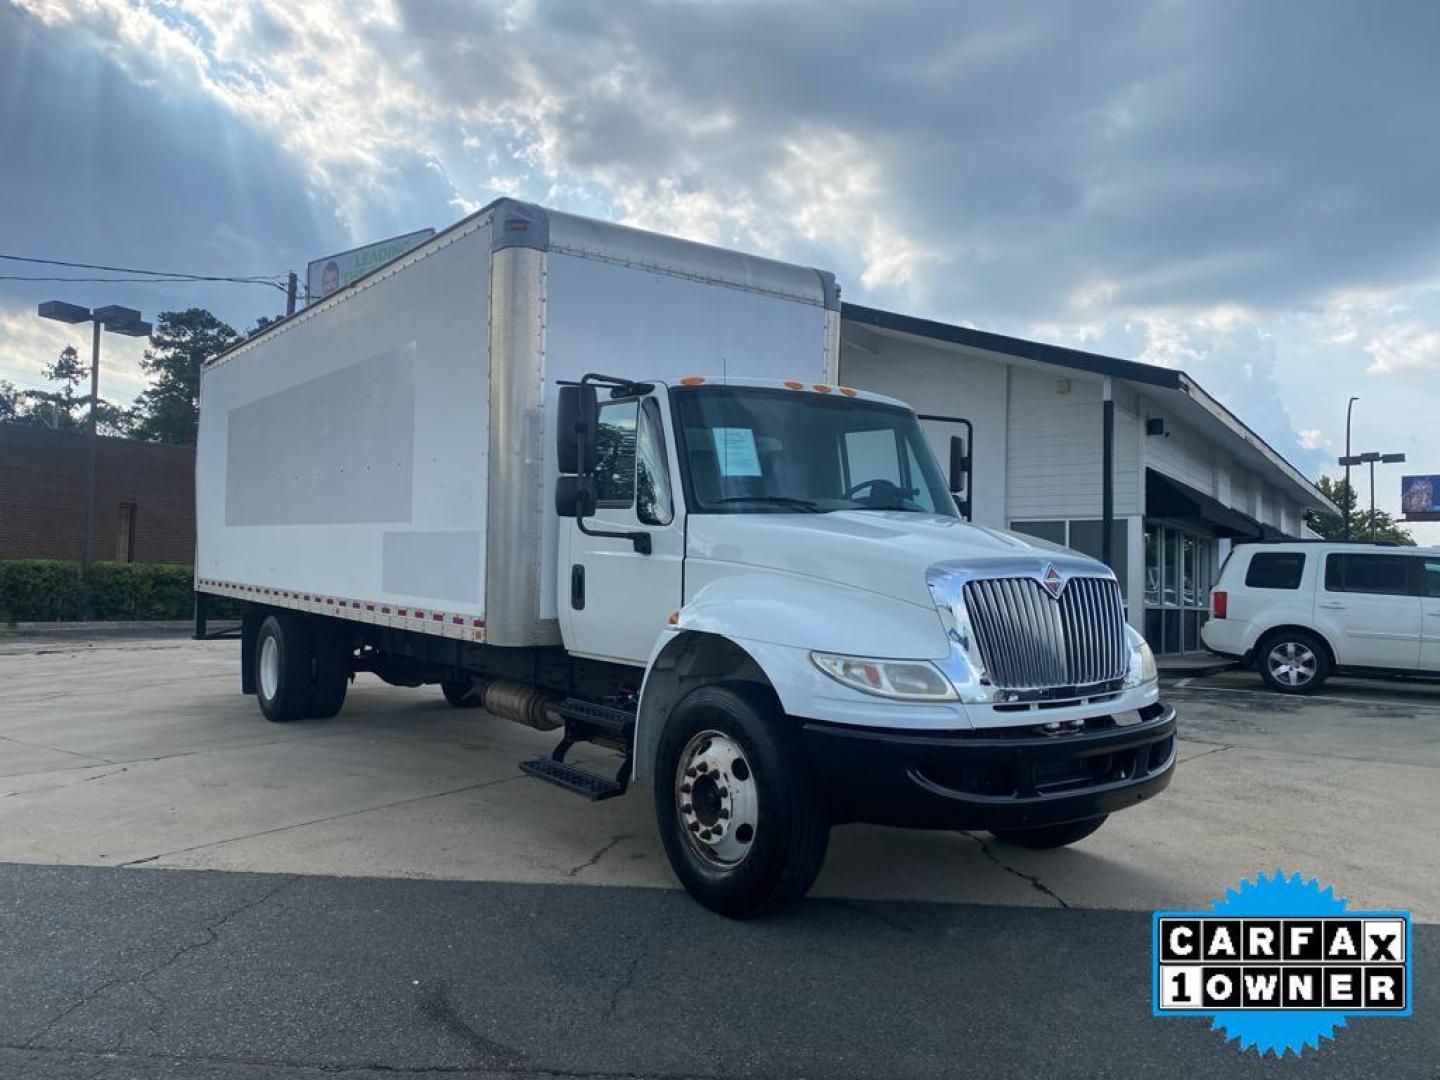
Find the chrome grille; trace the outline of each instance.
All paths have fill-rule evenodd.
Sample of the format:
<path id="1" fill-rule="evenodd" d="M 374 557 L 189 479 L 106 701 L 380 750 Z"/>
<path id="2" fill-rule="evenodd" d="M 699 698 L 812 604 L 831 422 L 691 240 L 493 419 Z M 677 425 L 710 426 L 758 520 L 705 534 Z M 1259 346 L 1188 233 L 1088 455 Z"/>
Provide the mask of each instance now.
<path id="1" fill-rule="evenodd" d="M 1128 663 L 1123 610 L 1118 584 L 1109 578 L 1073 577 L 1066 584 L 1058 601 L 1052 599 L 1039 582 L 1028 576 L 970 580 L 964 587 L 966 607 L 984 666 L 992 684 L 1003 689 L 1026 690 L 1102 684 L 1124 677 Z"/>

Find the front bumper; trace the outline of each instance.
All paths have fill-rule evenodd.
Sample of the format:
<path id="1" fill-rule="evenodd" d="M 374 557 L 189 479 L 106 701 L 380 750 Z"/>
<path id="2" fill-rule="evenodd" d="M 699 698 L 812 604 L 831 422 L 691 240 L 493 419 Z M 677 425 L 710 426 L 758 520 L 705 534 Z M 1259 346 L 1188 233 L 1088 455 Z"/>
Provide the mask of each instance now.
<path id="1" fill-rule="evenodd" d="M 1089 720 L 1080 732 L 1044 735 L 1038 727 L 928 734 L 860 729 L 806 720 L 801 722 L 809 758 L 838 823 L 854 821 L 919 828 L 1010 829 L 1043 826 L 1092 817 L 1129 807 L 1163 790 L 1170 783 L 1176 760 L 1176 720 L 1174 707 L 1158 702 L 1139 710 L 1139 721 L 1122 726 L 1108 715 Z"/>

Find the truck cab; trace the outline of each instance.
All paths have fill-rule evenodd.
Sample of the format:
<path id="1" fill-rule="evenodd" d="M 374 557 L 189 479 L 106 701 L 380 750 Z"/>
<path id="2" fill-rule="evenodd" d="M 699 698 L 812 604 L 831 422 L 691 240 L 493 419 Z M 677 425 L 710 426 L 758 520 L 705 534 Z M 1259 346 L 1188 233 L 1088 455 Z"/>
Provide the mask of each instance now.
<path id="1" fill-rule="evenodd" d="M 570 586 L 559 615 L 566 650 L 579 657 L 636 666 L 643 678 L 626 780 L 652 785 L 662 834 L 677 874 L 701 900 L 733 914 L 768 905 L 817 873 L 823 850 L 805 842 L 840 821 L 990 831 L 1028 847 L 1060 846 L 1092 833 L 1110 812 L 1135 804 L 1167 786 L 1175 764 L 1174 711 L 1160 703 L 1151 650 L 1125 621 L 1118 585 L 1108 567 L 1076 553 L 964 522 L 915 416 L 902 402 L 850 388 L 792 380 L 737 380 L 695 374 L 669 383 L 590 376 L 560 390 L 557 447 L 556 511 L 560 518 L 558 579 Z M 771 867 L 759 889 L 737 890 L 750 862 L 768 855 Z M 796 826 L 812 813 L 824 826 Z M 768 828 L 771 851 L 756 853 Z M 789 820 L 766 820 L 780 806 Z"/>

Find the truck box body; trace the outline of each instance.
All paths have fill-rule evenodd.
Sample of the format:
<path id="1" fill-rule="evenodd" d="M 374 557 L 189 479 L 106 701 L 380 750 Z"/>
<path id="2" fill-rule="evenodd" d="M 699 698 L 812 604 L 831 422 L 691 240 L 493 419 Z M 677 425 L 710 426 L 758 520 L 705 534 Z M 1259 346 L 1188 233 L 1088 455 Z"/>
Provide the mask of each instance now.
<path id="1" fill-rule="evenodd" d="M 838 353 L 838 297 L 831 278 L 817 271 L 501 200 L 443 232 L 426 244 L 207 364 L 201 372 L 202 409 L 197 451 L 197 583 L 201 591 L 500 646 L 558 643 L 553 449 L 556 387 L 589 371 L 665 380 L 701 370 L 745 377 L 834 381 Z"/>

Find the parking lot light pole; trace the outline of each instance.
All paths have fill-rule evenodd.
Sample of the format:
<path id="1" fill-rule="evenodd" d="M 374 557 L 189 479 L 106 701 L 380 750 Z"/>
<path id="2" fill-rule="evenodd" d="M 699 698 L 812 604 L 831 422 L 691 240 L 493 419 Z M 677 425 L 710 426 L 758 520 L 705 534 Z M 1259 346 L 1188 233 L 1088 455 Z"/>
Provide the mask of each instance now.
<path id="1" fill-rule="evenodd" d="M 1347 459 L 1351 456 L 1351 416 L 1354 403 L 1359 400 L 1357 396 L 1351 396 L 1347 404 L 1346 418 L 1345 455 Z M 1351 519 L 1351 509 L 1347 506 L 1342 508 L 1343 522 L 1343 539 L 1348 541 L 1350 537 Z M 1350 487 L 1350 464 L 1345 464 L 1344 480 L 1347 497 L 1352 494 Z"/>
<path id="2" fill-rule="evenodd" d="M 86 487 L 83 542 L 81 563 L 82 575 L 89 569 L 94 557 L 94 527 L 98 432 L 98 392 L 100 357 L 101 327 L 110 332 L 132 337 L 149 336 L 152 325 L 142 320 L 140 311 L 116 305 L 90 309 L 60 301 L 47 301 L 39 305 L 38 313 L 40 317 L 71 324 L 92 322 L 92 355 L 90 369 L 91 388 L 87 429 Z"/>
<path id="3" fill-rule="evenodd" d="M 1374 470 L 1376 462 L 1385 464 L 1402 463 L 1407 459 L 1404 453 L 1384 454 L 1372 451 L 1354 455 L 1347 455 L 1339 459 L 1339 463 L 1348 470 L 1351 465 L 1369 465 L 1370 478 L 1370 541 L 1375 542 L 1377 538 L 1377 527 L 1375 505 L 1375 481 Z"/>

